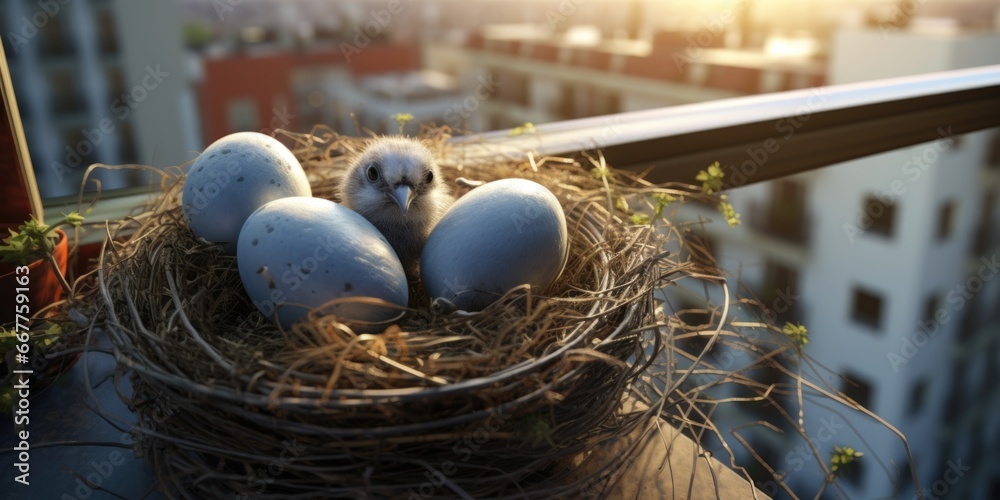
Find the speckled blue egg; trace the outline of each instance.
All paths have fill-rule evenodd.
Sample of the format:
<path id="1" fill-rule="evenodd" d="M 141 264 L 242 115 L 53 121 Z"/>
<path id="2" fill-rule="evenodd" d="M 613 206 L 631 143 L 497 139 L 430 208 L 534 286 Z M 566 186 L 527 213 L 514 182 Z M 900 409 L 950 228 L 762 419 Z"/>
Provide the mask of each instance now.
<path id="1" fill-rule="evenodd" d="M 269 202 L 250 215 L 243 226 L 238 239 L 237 263 L 244 289 L 262 314 L 274 319 L 276 307 L 278 323 L 285 328 L 306 317 L 310 310 L 322 307 L 322 312 L 335 315 L 343 320 L 373 323 L 389 321 L 400 314 L 400 308 L 350 302 L 328 305 L 331 300 L 350 297 L 374 297 L 405 307 L 408 301 L 408 286 L 402 265 L 387 240 L 371 223 L 354 211 L 328 200 L 309 197 L 288 197 Z M 351 324 L 355 330 L 364 332 L 379 331 L 387 325 Z"/>
<path id="2" fill-rule="evenodd" d="M 422 284 L 431 298 L 446 298 L 464 311 L 482 310 L 513 287 L 529 283 L 536 292 L 544 292 L 561 273 L 568 255 L 568 236 L 565 215 L 557 198 L 543 185 L 524 179 L 506 179 L 488 183 L 469 192 L 453 204 L 432 231 L 422 252 L 420 270 Z"/>
<path id="3" fill-rule="evenodd" d="M 238 132 L 221 138 L 210 145 L 191 166 L 184 183 L 182 201 L 185 219 L 194 234 L 208 241 L 222 243 L 226 252 L 232 254 L 236 252 L 239 233 L 248 216 L 260 207 L 273 200 L 293 196 L 311 196 L 312 192 L 305 173 L 291 151 L 275 138 L 256 132 Z"/>

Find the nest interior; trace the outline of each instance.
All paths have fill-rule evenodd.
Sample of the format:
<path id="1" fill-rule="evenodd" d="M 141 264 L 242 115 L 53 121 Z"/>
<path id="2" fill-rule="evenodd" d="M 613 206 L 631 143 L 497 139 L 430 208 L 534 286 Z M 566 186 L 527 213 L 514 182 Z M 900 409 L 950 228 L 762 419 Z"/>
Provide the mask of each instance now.
<path id="1" fill-rule="evenodd" d="M 655 192 L 677 196 L 694 195 L 682 186 L 650 186 L 635 178 L 612 189 L 607 175 L 596 175 L 578 160 L 524 158 L 465 164 L 440 133 L 424 138 L 440 154 L 442 170 L 457 197 L 467 190 L 454 182 L 459 176 L 484 181 L 512 177 L 528 178 L 548 187 L 562 203 L 570 231 L 570 256 L 565 271 L 545 293 L 517 288 L 480 313 L 444 312 L 424 303 L 413 304 L 399 323 L 378 334 L 356 334 L 335 317 L 316 314 L 285 332 L 257 311 L 244 292 L 234 258 L 190 234 L 180 207 L 183 168 L 169 169 L 162 178 L 162 194 L 136 214 L 110 228 L 98 268 L 80 298 L 111 337 L 120 366 L 131 375 L 132 392 L 127 401 L 137 413 L 136 446 L 153 464 L 165 491 L 175 497 L 210 498 L 236 494 L 258 497 L 306 497 L 318 494 L 363 497 L 461 496 L 538 497 L 576 493 L 607 483 L 628 457 L 612 457 L 582 477 L 574 471 L 588 449 L 603 441 L 623 438 L 655 415 L 647 410 L 625 409 L 633 386 L 662 348 L 662 324 L 653 294 L 673 279 L 707 274 L 698 259 L 663 251 L 678 234 L 622 221 L 612 196 Z M 337 201 L 336 185 L 349 157 L 364 147 L 365 139 L 342 137 L 327 129 L 307 134 L 285 134 L 311 181 L 314 196 Z"/>

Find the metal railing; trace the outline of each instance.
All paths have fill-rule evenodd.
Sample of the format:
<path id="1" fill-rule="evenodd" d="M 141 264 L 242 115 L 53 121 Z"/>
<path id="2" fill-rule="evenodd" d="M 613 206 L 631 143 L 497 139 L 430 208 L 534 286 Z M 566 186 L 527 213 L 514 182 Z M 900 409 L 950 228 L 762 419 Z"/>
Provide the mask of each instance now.
<path id="1" fill-rule="evenodd" d="M 654 166 L 646 178 L 654 182 L 693 181 L 698 171 L 717 161 L 729 168 L 728 185 L 732 187 L 769 180 L 940 138 L 942 134 L 962 134 L 1000 125 L 1000 65 L 759 95 L 535 125 L 534 133 L 514 135 L 506 130 L 453 138 L 451 143 L 468 147 L 458 148 L 463 161 L 491 161 L 497 154 L 522 155 L 528 150 L 540 155 L 577 156 L 581 151 L 600 149 L 612 166 L 643 171 Z"/>

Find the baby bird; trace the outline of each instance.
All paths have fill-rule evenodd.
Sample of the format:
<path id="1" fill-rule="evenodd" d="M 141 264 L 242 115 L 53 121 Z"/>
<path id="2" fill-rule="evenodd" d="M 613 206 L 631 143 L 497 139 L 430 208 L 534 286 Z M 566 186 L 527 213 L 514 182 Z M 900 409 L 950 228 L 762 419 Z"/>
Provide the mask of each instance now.
<path id="1" fill-rule="evenodd" d="M 401 137 L 375 138 L 351 163 L 340 185 L 341 203 L 362 215 L 382 233 L 395 251 L 408 275 L 416 277 L 423 246 L 431 231 L 454 200 L 442 178 L 431 151 L 418 141 Z"/>

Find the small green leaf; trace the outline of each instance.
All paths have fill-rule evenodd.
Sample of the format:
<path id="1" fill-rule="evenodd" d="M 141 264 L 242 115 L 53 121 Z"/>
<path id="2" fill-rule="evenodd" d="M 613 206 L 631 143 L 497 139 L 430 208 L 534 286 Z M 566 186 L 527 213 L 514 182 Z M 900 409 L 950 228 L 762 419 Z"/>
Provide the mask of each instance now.
<path id="1" fill-rule="evenodd" d="M 723 201 L 718 204 L 718 209 L 727 222 L 727 224 L 731 227 L 741 224 L 740 215 L 736 212 L 734 207 L 730 203 Z"/>
<path id="2" fill-rule="evenodd" d="M 790 322 L 786 322 L 781 331 L 801 348 L 809 343 L 808 332 L 807 328 L 800 324 L 794 324 Z"/>
<path id="3" fill-rule="evenodd" d="M 657 193 L 652 196 L 655 205 L 654 208 L 654 219 L 661 219 L 666 206 L 676 201 L 676 198 L 668 194 L 662 193 Z"/>
<path id="4" fill-rule="evenodd" d="M 706 194 L 710 194 L 721 191 L 723 187 L 723 181 L 725 177 L 725 173 L 717 161 L 705 170 L 701 170 L 696 176 L 696 180 L 701 181 L 703 190 Z"/>
<path id="5" fill-rule="evenodd" d="M 632 224 L 637 225 L 646 225 L 651 223 L 651 219 L 648 215 L 640 213 L 636 213 L 631 216 L 631 220 Z"/>
<path id="6" fill-rule="evenodd" d="M 594 168 L 591 172 L 595 179 L 601 180 L 611 178 L 611 173 L 609 168 L 601 166 L 599 166 Z"/>
<path id="7" fill-rule="evenodd" d="M 533 133 L 536 131 L 532 122 L 527 122 L 522 126 L 516 127 L 510 131 L 509 135 L 516 136 L 524 134 Z"/>
<path id="8" fill-rule="evenodd" d="M 414 119 L 414 115 L 410 113 L 397 113 L 392 116 L 394 120 L 396 120 L 399 126 L 399 132 L 401 135 L 406 124 Z"/>
<path id="9" fill-rule="evenodd" d="M 863 456 L 863 453 L 856 451 L 850 447 L 846 447 L 834 446 L 834 450 L 831 457 L 831 471 L 835 472 L 842 471 L 847 466 L 851 465 L 858 459 Z"/>
<path id="10" fill-rule="evenodd" d="M 76 212 L 70 212 L 69 214 L 65 214 L 65 222 L 69 225 L 73 227 L 80 227 L 85 220 L 83 216 Z"/>
<path id="11" fill-rule="evenodd" d="M 629 207 L 627 200 L 622 196 L 616 196 L 614 199 L 614 204 L 616 209 L 622 212 L 628 213 Z"/>

